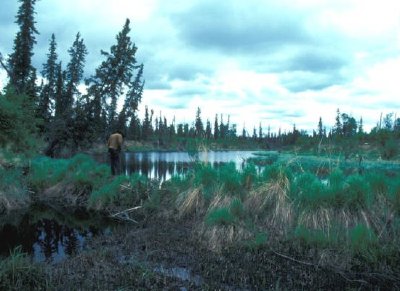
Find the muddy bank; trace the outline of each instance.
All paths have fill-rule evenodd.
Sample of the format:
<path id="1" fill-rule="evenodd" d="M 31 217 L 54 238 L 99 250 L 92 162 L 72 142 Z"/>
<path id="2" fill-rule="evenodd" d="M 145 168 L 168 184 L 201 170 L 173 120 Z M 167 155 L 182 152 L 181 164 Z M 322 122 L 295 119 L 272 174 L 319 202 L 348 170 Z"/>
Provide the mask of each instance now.
<path id="1" fill-rule="evenodd" d="M 97 236 L 86 237 L 85 248 L 59 261 L 48 261 L 35 264 L 35 268 L 42 271 L 35 280 L 44 284 L 37 286 L 38 290 L 206 290 L 266 290 L 273 289 L 304 290 L 333 289 L 342 290 L 355 288 L 368 290 L 373 288 L 388 289 L 400 289 L 400 281 L 394 277 L 372 273 L 364 269 L 344 270 L 328 266 L 315 261 L 317 255 L 311 251 L 299 253 L 299 249 L 289 242 L 255 248 L 241 243 L 216 251 L 211 249 L 208 241 L 204 240 L 198 230 L 198 222 L 194 219 L 176 220 L 170 212 L 166 215 L 148 213 L 141 208 L 130 215 L 138 222 L 119 222 L 112 232 L 100 232 Z M 2 277 L 0 273 L 0 286 L 3 286 Z M 64 212 L 65 216 L 74 214 Z"/>
<path id="2" fill-rule="evenodd" d="M 231 248 L 220 252 L 213 252 L 193 234 L 194 223 L 188 221 L 184 223 L 169 220 L 151 219 L 136 225 L 126 225 L 120 228 L 110 236 L 105 235 L 96 237 L 91 241 L 89 250 L 54 266 L 48 267 L 56 290 L 63 290 L 72 288 L 113 290 L 120 288 L 127 290 L 139 289 L 168 290 L 254 290 L 283 289 L 298 290 L 335 289 L 340 290 L 352 288 L 370 289 L 375 287 L 384 288 L 400 288 L 399 282 L 374 274 L 349 272 L 320 267 L 314 263 L 311 257 L 295 255 L 290 245 L 278 252 L 269 249 L 250 249 L 242 247 Z M 285 256 L 284 251 L 292 255 Z"/>

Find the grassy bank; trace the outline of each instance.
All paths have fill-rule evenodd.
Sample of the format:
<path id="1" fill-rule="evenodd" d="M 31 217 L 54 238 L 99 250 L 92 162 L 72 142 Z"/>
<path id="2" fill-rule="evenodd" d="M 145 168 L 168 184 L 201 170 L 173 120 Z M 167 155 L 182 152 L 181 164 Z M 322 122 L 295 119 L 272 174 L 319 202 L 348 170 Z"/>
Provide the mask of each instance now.
<path id="1" fill-rule="evenodd" d="M 7 187 L 1 190 L 16 201 L 38 201 L 61 207 L 83 207 L 109 214 L 122 213 L 125 221 L 135 220 L 144 225 L 158 221 L 154 227 L 158 233 L 167 223 L 171 227 L 189 224 L 184 236 L 194 240 L 197 247 L 204 251 L 198 255 L 209 254 L 199 270 L 203 277 L 218 281 L 222 278 L 206 269 L 218 264 L 213 258 L 224 258 L 233 265 L 225 265 L 227 274 L 235 267 L 235 260 L 249 263 L 249 272 L 245 271 L 241 274 L 243 282 L 234 276 L 229 279 L 234 286 L 250 287 L 264 282 L 260 273 L 250 268 L 250 260 L 267 273 L 269 258 L 274 257 L 274 263 L 279 270 L 288 264 L 299 266 L 298 273 L 305 268 L 312 279 L 305 285 L 310 287 L 317 280 L 325 280 L 323 274 L 329 272 L 332 276 L 331 280 L 337 276 L 343 279 L 342 286 L 399 287 L 400 259 L 400 179 L 397 169 L 383 172 L 379 163 L 359 172 L 356 166 L 349 170 L 344 163 L 327 162 L 322 168 L 320 162 L 290 162 L 272 153 L 267 162 L 256 165 L 250 162 L 240 172 L 232 163 L 216 168 L 201 163 L 195 164 L 186 176 L 177 176 L 159 186 L 158 181 L 151 181 L 139 175 L 111 177 L 107 165 L 99 165 L 87 155 L 78 155 L 70 160 L 39 158 L 32 160 L 28 169 L 24 171 L 17 167 L 2 168 L 2 179 L 10 179 Z M 137 275 L 150 274 L 155 285 L 166 278 L 148 269 L 136 268 Z M 139 212 L 130 213 L 125 211 L 138 206 L 142 207 Z M 295 283 L 283 286 L 301 286 L 301 279 Z M 170 230 L 160 240 L 169 240 Z M 2 267 L 3 279 L 8 276 Z M 80 259 L 89 260 L 84 253 Z M 280 275 L 267 280 L 278 280 Z M 122 246 L 115 242 L 116 249 Z M 101 259 L 101 253 L 95 254 Z"/>

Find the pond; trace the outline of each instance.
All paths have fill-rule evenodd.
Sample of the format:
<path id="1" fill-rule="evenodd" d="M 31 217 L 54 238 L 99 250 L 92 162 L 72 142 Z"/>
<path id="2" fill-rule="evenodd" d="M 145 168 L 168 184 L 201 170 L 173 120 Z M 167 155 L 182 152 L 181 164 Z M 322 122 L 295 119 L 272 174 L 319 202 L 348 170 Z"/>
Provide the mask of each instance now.
<path id="1" fill-rule="evenodd" d="M 34 262 L 47 262 L 56 263 L 61 261 L 67 257 L 80 252 L 86 248 L 88 240 L 97 235 L 111 233 L 115 224 L 99 215 L 91 214 L 80 209 L 70 213 L 60 213 L 52 209 L 45 209 L 42 207 L 34 206 L 25 212 L 16 214 L 2 218 L 2 222 L 0 226 L 0 255 L 5 257 L 9 255 L 11 250 L 19 246 L 22 252 L 29 254 Z"/>
<path id="2" fill-rule="evenodd" d="M 145 176 L 151 179 L 157 179 L 163 181 L 170 179 L 172 176 L 185 174 L 189 169 L 192 164 L 196 161 L 207 162 L 216 167 L 224 163 L 233 162 L 238 170 L 244 166 L 246 160 L 249 158 L 255 157 L 255 151 L 208 151 L 206 152 L 200 152 L 195 155 L 192 155 L 186 152 L 126 152 L 121 155 L 121 171 L 127 175 L 130 175 L 135 172 Z M 103 163 L 108 163 L 108 156 L 105 155 L 95 157 L 97 160 Z"/>

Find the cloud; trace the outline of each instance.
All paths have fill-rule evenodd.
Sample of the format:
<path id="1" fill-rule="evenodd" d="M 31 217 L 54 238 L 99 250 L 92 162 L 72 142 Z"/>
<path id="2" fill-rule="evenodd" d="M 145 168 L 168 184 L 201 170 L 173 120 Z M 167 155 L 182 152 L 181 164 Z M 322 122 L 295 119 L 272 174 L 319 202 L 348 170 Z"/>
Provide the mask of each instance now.
<path id="1" fill-rule="evenodd" d="M 187 11 L 182 12 L 174 16 L 174 22 L 182 38 L 187 44 L 195 49 L 203 50 L 206 49 L 215 49 L 225 53 L 232 53 L 249 54 L 266 52 L 291 44 L 295 44 L 309 42 L 310 40 L 305 30 L 302 29 L 301 18 L 297 14 L 293 14 L 286 8 L 274 5 L 270 2 L 267 8 L 262 1 L 249 0 L 245 2 L 241 1 L 220 2 L 210 1 L 202 1 L 193 6 Z"/>

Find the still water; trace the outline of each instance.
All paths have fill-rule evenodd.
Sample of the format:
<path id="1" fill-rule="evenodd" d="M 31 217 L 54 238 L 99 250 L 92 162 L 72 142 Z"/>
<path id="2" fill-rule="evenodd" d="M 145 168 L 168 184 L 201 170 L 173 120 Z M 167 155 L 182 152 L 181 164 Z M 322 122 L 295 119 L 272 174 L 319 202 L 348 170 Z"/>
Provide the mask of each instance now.
<path id="1" fill-rule="evenodd" d="M 254 151 L 209 151 L 207 152 L 200 152 L 196 155 L 191 155 L 186 152 L 126 152 L 121 155 L 121 171 L 127 175 L 130 175 L 135 172 L 145 176 L 151 179 L 157 179 L 163 181 L 170 179 L 172 176 L 185 174 L 189 170 L 191 165 L 196 161 L 211 163 L 215 168 L 222 164 L 232 162 L 235 164 L 237 169 L 241 169 L 248 158 L 254 157 Z M 108 162 L 108 156 L 102 156 L 102 162 Z"/>
<path id="2" fill-rule="evenodd" d="M 11 250 L 19 246 L 24 253 L 28 253 L 34 262 L 46 262 L 56 263 L 61 261 L 67 257 L 80 252 L 86 248 L 88 240 L 97 235 L 102 234 L 111 233 L 114 226 L 113 222 L 109 221 L 98 215 L 92 215 L 83 211 L 72 213 L 59 213 L 53 210 L 33 207 L 28 212 L 17 215 L 11 219 L 11 217 L 7 217 L 6 221 L 2 221 L 0 228 L 0 255 L 5 257 L 9 255 Z"/>

